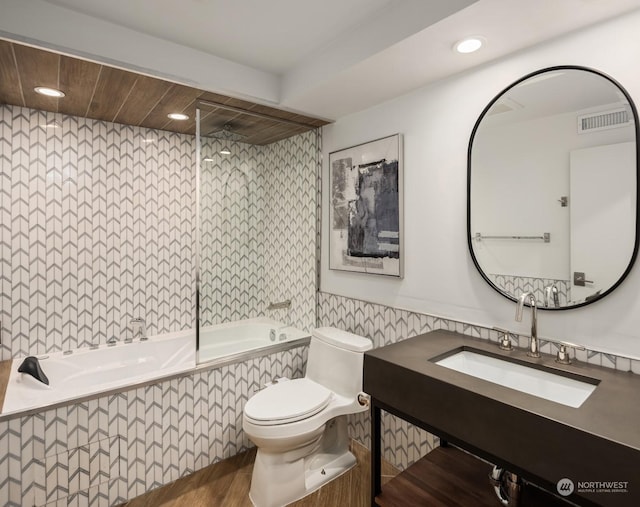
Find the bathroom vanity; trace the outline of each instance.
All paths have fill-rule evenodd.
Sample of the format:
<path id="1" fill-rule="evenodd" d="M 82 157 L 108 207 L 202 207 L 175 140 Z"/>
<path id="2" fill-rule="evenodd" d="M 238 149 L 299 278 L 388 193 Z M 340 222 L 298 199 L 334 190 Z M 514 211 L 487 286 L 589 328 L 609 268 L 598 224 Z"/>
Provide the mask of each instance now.
<path id="1" fill-rule="evenodd" d="M 575 504 L 587 506 L 640 506 L 640 376 L 582 363 L 559 366 L 549 354 L 537 359 L 528 357 L 522 348 L 503 352 L 495 343 L 448 331 L 435 331 L 367 352 L 364 361 L 364 390 L 371 395 L 372 453 L 372 506 L 380 492 L 381 410 L 391 413 L 477 456 L 517 474 L 527 481 L 556 494 L 560 479 L 571 479 L 575 490 L 566 498 Z M 470 353 L 504 362 L 507 369 L 514 365 L 595 387 L 583 401 L 553 401 L 465 373 L 436 363 L 461 352 Z"/>

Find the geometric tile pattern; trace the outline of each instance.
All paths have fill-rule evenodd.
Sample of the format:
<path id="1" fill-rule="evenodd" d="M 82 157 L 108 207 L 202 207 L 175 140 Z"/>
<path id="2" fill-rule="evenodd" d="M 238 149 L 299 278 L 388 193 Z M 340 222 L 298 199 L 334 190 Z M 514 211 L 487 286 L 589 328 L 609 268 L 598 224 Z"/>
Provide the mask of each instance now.
<path id="1" fill-rule="evenodd" d="M 316 132 L 310 132 L 265 146 L 255 146 L 242 143 L 228 143 L 212 138 L 204 138 L 201 147 L 202 166 L 201 181 L 201 292 L 202 326 L 265 315 L 268 303 L 292 299 L 291 309 L 270 311 L 269 316 L 305 330 L 315 327 L 315 271 L 317 162 L 318 144 Z M 219 155 L 224 143 L 230 147 L 231 155 Z"/>
<path id="2" fill-rule="evenodd" d="M 53 352 L 104 342 L 112 336 L 121 338 L 130 333 L 129 322 L 133 317 L 145 318 L 150 335 L 193 327 L 194 318 L 193 301 L 193 162 L 194 138 L 190 136 L 98 121 L 6 105 L 0 109 L 0 311 L 2 342 L 0 360 L 23 354 Z"/>
<path id="3" fill-rule="evenodd" d="M 334 326 L 370 338 L 376 348 L 433 330 L 445 329 L 498 343 L 499 333 L 492 329 L 396 308 L 323 292 L 318 293 L 318 326 Z M 437 443 L 437 438 L 383 411 L 382 416 L 382 433 L 383 455 L 391 464 L 403 470 L 430 451 Z M 640 361 L 589 350 L 576 351 L 576 360 L 629 372 L 640 374 Z M 370 446 L 370 419 L 367 412 L 350 417 L 349 426 L 350 436 L 368 447 Z M 542 353 L 555 354 L 558 348 L 557 344 L 542 340 L 539 345 Z M 525 349 L 528 345 L 528 336 L 512 334 L 513 345 Z"/>
<path id="4" fill-rule="evenodd" d="M 118 504 L 246 449 L 250 444 L 242 429 L 242 411 L 247 399 L 275 377 L 299 378 L 303 375 L 308 347 L 304 346 L 242 362 L 184 376 L 176 379 L 42 412 L 38 414 L 0 421 L 0 506 L 37 505 L 78 505 L 105 506 Z"/>
<path id="5" fill-rule="evenodd" d="M 264 214 L 264 263 L 265 299 L 260 310 L 265 313 L 267 303 L 291 299 L 291 308 L 268 312 L 269 316 L 310 332 L 316 325 L 316 217 L 318 162 L 318 135 L 314 130 L 268 145 L 264 147 L 264 185 L 265 189 Z"/>
<path id="6" fill-rule="evenodd" d="M 320 292 L 318 308 L 318 326 L 333 326 L 372 339 L 374 349 L 400 340 L 439 328 L 441 319 L 384 306 L 341 296 Z M 382 432 L 383 456 L 398 469 L 403 470 L 433 449 L 437 441 L 436 437 L 410 424 L 383 411 L 381 428 Z M 370 418 L 368 412 L 349 416 L 349 435 L 370 449 Z"/>
<path id="7" fill-rule="evenodd" d="M 526 292 L 532 292 L 541 307 L 544 303 L 544 294 L 546 286 L 555 285 L 558 290 L 559 306 L 566 306 L 571 300 L 570 294 L 571 292 L 571 282 L 567 280 L 529 277 L 486 273 L 493 284 L 502 290 L 517 297 Z"/>
<path id="8" fill-rule="evenodd" d="M 61 115 L 11 106 L 0 106 L 0 312 L 2 345 L 0 358 L 72 349 L 127 335 L 130 318 L 140 316 L 146 319 L 149 335 L 193 327 L 193 254 L 194 138 L 189 136 Z M 0 505 L 113 505 L 244 450 L 250 444 L 241 429 L 242 408 L 249 397 L 275 376 L 299 377 L 303 374 L 307 347 L 299 348 L 28 416 L 0 421 Z M 307 330 L 315 325 L 315 224 L 317 177 L 317 136 L 313 132 L 265 148 L 234 143 L 234 155 L 211 167 L 215 172 L 203 176 L 203 263 L 204 286 L 209 286 L 214 318 L 222 321 L 261 315 L 270 301 L 292 298 L 292 309 L 278 317 Z M 210 154 L 218 154 L 220 141 L 210 140 Z M 293 290 L 281 292 L 285 283 Z"/>
<path id="9" fill-rule="evenodd" d="M 258 316 L 257 311 L 264 297 L 264 281 L 262 260 L 264 253 L 262 204 L 264 189 L 262 183 L 263 159 L 260 147 L 242 143 L 230 143 L 230 156 L 218 154 L 224 145 L 220 139 L 203 138 L 201 146 L 201 206 L 201 325 L 206 326 Z"/>
<path id="10" fill-rule="evenodd" d="M 48 503 L 52 500 L 59 500 L 78 493 L 83 490 L 95 487 L 121 477 L 120 462 L 120 437 L 116 436 L 96 441 L 85 445 L 45 457 L 44 462 L 44 468 L 46 476 L 45 485 L 45 495 Z"/>

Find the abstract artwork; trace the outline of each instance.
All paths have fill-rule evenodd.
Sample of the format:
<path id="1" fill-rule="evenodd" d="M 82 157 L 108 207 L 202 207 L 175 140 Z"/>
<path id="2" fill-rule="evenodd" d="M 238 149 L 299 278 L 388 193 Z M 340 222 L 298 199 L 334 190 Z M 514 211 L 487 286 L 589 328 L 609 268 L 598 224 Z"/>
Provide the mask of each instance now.
<path id="1" fill-rule="evenodd" d="M 330 153 L 329 162 L 331 192 L 330 199 L 330 269 L 353 271 L 399 277 L 403 277 L 402 218 L 402 140 L 400 134 L 391 136 Z"/>

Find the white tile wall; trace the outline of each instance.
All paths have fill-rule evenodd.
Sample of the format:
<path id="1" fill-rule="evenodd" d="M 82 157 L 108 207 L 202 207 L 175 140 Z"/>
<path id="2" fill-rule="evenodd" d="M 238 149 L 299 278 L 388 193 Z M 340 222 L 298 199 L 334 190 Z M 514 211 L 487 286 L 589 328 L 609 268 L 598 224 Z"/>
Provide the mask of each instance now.
<path id="1" fill-rule="evenodd" d="M 2 340 L 0 359 L 73 348 L 106 341 L 111 336 L 124 337 L 130 332 L 128 324 L 132 317 L 144 317 L 151 335 L 193 327 L 193 244 L 194 140 L 192 136 L 151 130 L 4 105 L 0 107 L 0 310 Z"/>
<path id="2" fill-rule="evenodd" d="M 79 347 L 126 335 L 131 317 L 144 317 L 150 334 L 193 327 L 193 269 L 194 137 L 48 113 L 11 106 L 0 106 L 0 313 L 2 340 L 0 359 Z M 302 376 L 307 347 L 300 348 L 24 417 L 0 421 L 0 505 L 114 505 L 243 450 L 249 444 L 241 428 L 242 409 L 249 396 L 274 376 Z M 292 310 L 276 316 L 305 329 L 315 326 L 315 220 L 317 181 L 317 137 L 313 132 L 266 147 L 234 145 L 238 150 L 203 181 L 203 245 L 210 269 L 203 274 L 210 290 L 211 316 L 219 321 L 263 313 L 268 300 L 293 298 Z M 282 273 L 292 290 L 284 290 L 276 273 Z M 213 140 L 210 149 L 217 153 L 219 148 Z M 43 127 L 56 121 L 58 128 Z"/>
<path id="3" fill-rule="evenodd" d="M 239 143 L 231 143 L 231 155 L 225 156 L 218 153 L 223 148 L 221 140 L 206 139 L 201 148 L 202 157 L 214 160 L 202 162 L 201 183 L 201 277 L 201 313 L 203 326 L 257 316 L 261 302 L 264 298 L 264 274 L 262 260 L 264 256 L 264 218 L 260 207 L 263 203 L 264 183 L 263 155 L 260 147 Z"/>
<path id="4" fill-rule="evenodd" d="M 232 154 L 227 156 L 218 154 L 224 143 L 215 139 L 206 139 L 202 147 L 202 157 L 214 160 L 204 161 L 201 181 L 202 215 L 202 324 L 207 325 L 264 315 L 269 303 L 292 299 L 291 309 L 272 311 L 269 315 L 306 330 L 315 326 L 315 270 L 317 167 L 318 140 L 316 132 L 309 132 L 263 147 L 229 142 Z"/>
<path id="5" fill-rule="evenodd" d="M 308 349 L 304 346 L 277 353 L 88 401 L 42 412 L 34 415 L 0 421 L 0 506 L 78 505 L 105 506 L 118 504 L 217 461 L 234 455 L 251 445 L 242 430 L 242 411 L 247 399 L 275 377 L 302 377 Z"/>

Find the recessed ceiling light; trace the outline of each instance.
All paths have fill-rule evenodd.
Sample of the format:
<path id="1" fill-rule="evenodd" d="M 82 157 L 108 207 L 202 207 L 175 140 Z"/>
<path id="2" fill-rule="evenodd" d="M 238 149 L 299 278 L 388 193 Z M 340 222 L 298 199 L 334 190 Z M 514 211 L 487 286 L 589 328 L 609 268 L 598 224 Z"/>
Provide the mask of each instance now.
<path id="1" fill-rule="evenodd" d="M 189 116 L 185 114 L 181 113 L 170 113 L 167 115 L 170 119 L 174 120 L 178 120 L 181 121 L 189 119 Z"/>
<path id="2" fill-rule="evenodd" d="M 44 95 L 50 97 L 60 98 L 65 96 L 65 93 L 59 90 L 47 87 L 43 87 L 39 86 L 34 88 L 34 91 L 42 95 Z"/>
<path id="3" fill-rule="evenodd" d="M 203 158 L 203 161 L 206 162 L 213 162 L 214 160 L 214 159 L 210 157 Z"/>
<path id="4" fill-rule="evenodd" d="M 459 41 L 455 43 L 454 48 L 456 52 L 464 54 L 471 53 L 476 51 L 480 49 L 484 43 L 484 39 L 482 37 L 474 36 L 472 37 L 468 37 Z"/>
<path id="5" fill-rule="evenodd" d="M 224 147 L 219 153 L 225 155 L 230 155 L 231 153 L 230 149 L 228 147 Z"/>

